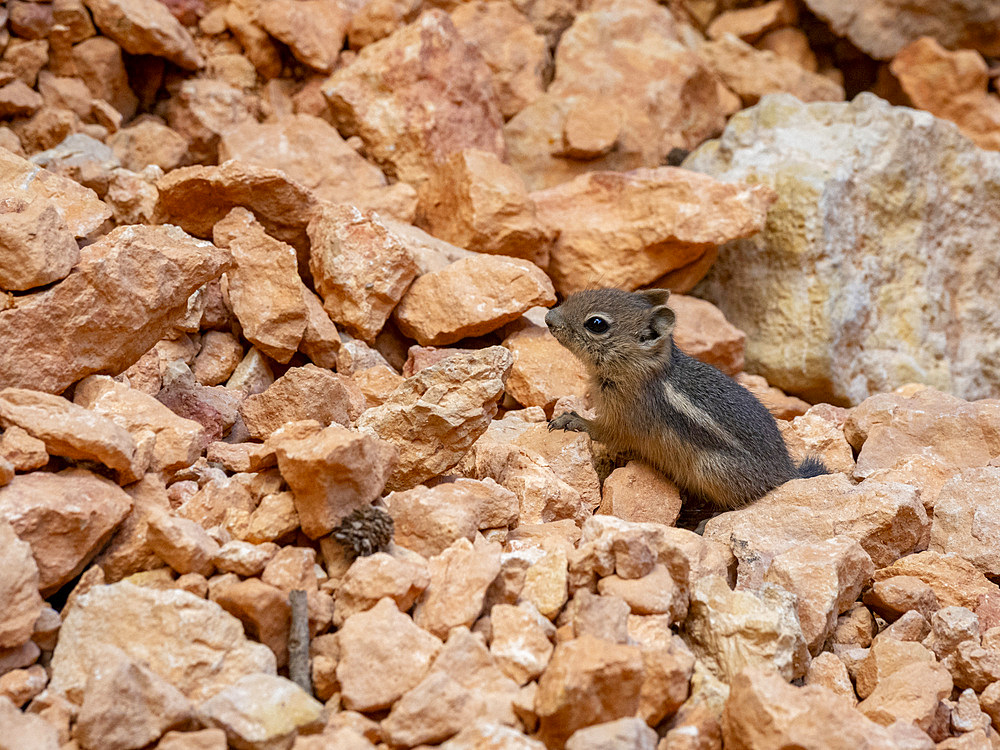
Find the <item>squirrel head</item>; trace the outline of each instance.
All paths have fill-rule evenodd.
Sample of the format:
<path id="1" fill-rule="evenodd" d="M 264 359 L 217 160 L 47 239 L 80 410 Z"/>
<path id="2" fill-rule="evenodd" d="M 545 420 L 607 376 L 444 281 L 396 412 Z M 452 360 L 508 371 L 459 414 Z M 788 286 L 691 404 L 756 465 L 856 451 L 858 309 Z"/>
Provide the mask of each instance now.
<path id="1" fill-rule="evenodd" d="M 659 370 L 671 354 L 675 314 L 666 304 L 671 292 L 664 289 L 646 290 L 632 293 L 614 289 L 584 290 L 570 295 L 563 303 L 546 314 L 546 323 L 555 338 L 578 357 L 599 381 L 613 383 L 641 379 Z"/>

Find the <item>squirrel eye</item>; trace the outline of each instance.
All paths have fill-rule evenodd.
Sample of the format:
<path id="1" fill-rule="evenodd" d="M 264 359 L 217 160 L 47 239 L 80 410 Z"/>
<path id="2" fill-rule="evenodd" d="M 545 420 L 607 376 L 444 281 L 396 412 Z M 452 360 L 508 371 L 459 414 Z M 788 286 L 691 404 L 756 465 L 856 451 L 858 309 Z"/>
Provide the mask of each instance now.
<path id="1" fill-rule="evenodd" d="M 591 316 L 585 321 L 584 326 L 587 330 L 593 333 L 600 334 L 605 332 L 608 330 L 609 326 L 608 322 L 603 318 L 599 316 Z"/>

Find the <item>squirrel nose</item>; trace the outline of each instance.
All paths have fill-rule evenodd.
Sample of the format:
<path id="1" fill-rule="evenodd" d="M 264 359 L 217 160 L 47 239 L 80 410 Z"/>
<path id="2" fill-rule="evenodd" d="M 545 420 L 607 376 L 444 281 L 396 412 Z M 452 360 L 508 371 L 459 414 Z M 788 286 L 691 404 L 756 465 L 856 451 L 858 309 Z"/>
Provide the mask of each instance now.
<path id="1" fill-rule="evenodd" d="M 550 329 L 554 327 L 562 324 L 563 320 L 559 308 L 553 308 L 548 311 L 545 316 L 545 322 Z"/>

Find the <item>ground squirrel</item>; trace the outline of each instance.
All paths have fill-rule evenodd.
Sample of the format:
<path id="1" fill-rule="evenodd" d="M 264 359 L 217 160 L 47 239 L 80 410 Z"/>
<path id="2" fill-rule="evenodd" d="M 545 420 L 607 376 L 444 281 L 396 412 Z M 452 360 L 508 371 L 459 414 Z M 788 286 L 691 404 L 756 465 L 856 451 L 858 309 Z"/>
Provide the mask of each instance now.
<path id="1" fill-rule="evenodd" d="M 828 473 L 821 461 L 810 458 L 795 466 L 772 416 L 754 396 L 716 368 L 686 355 L 673 346 L 674 312 L 666 305 L 670 292 L 658 289 L 631 293 L 609 288 L 577 292 L 547 313 L 545 320 L 554 337 L 584 363 L 590 375 L 597 416 L 591 421 L 569 411 L 549 421 L 549 428 L 584 432 L 614 450 L 638 456 L 668 476 L 684 491 L 722 508 L 736 508 L 755 501 L 787 480 Z"/>

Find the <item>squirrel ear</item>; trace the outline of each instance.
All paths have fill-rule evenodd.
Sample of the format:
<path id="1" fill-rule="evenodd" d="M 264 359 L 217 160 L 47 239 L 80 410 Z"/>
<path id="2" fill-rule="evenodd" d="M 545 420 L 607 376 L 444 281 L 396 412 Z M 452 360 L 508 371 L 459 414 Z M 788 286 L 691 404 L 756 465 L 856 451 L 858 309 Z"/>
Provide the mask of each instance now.
<path id="1" fill-rule="evenodd" d="M 645 334 L 642 339 L 646 346 L 651 346 L 658 345 L 671 334 L 675 326 L 676 321 L 674 312 L 664 304 L 653 308 L 650 314 L 649 324 Z"/>
<path id="2" fill-rule="evenodd" d="M 665 305 L 666 304 L 671 293 L 669 289 L 652 289 L 648 290 L 641 290 L 636 293 L 646 299 L 653 307 Z"/>

